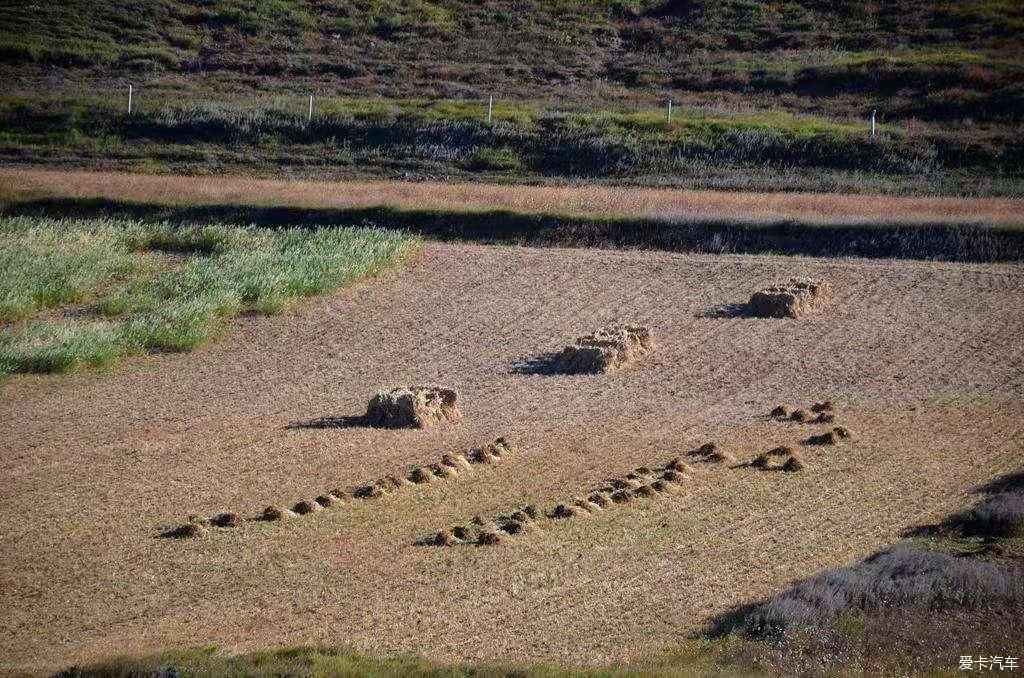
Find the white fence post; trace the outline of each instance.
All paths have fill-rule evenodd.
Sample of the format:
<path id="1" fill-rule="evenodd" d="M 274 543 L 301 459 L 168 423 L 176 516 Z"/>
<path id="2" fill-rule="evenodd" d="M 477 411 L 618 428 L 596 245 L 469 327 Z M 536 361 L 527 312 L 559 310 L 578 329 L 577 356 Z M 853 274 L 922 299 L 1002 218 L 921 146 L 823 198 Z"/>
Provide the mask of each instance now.
<path id="1" fill-rule="evenodd" d="M 489 125 L 492 121 L 493 99 L 493 95 L 490 95 L 489 98 L 487 114 L 487 122 Z"/>
<path id="2" fill-rule="evenodd" d="M 667 120 L 670 124 L 671 123 L 672 117 L 672 100 L 670 99 L 668 100 L 667 109 Z"/>
<path id="3" fill-rule="evenodd" d="M 308 120 L 306 121 L 310 122 L 312 121 L 313 109 L 313 94 L 310 94 L 309 97 Z"/>
<path id="4" fill-rule="evenodd" d="M 871 136 L 875 138 L 876 132 L 876 115 L 877 109 L 873 109 L 871 116 Z"/>
<path id="5" fill-rule="evenodd" d="M 128 102 L 127 111 L 128 115 L 132 115 L 133 93 L 133 85 L 129 82 Z"/>

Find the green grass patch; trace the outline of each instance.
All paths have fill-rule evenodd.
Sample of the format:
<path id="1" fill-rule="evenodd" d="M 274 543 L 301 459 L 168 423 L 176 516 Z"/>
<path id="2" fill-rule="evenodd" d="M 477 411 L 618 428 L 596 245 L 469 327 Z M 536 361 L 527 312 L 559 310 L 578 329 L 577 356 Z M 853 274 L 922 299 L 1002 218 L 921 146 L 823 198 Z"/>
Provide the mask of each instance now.
<path id="1" fill-rule="evenodd" d="M 296 299 L 324 293 L 390 265 L 412 250 L 417 240 L 390 230 L 374 228 L 286 228 L 272 229 L 219 225 L 177 227 L 164 223 L 102 219 L 62 220 L 10 217 L 0 219 L 0 306 L 10 326 L 0 330 L 0 374 L 35 372 L 68 372 L 83 366 L 107 364 L 124 355 L 157 351 L 188 351 L 201 344 L 219 331 L 224 319 L 246 312 L 269 315 L 281 312 Z M 90 303 L 70 318 L 32 318 L 45 310 L 59 314 L 63 306 L 85 300 Z M 146 262 L 150 252 L 174 253 L 162 270 Z"/>

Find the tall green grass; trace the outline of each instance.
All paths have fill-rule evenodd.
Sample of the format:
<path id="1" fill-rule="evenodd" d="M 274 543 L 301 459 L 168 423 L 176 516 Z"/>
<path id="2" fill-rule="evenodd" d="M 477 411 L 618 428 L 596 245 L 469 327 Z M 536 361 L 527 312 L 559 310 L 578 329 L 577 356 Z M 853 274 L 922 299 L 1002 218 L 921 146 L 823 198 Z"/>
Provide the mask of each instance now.
<path id="1" fill-rule="evenodd" d="M 127 355 L 155 351 L 190 351 L 220 330 L 223 319 L 246 312 L 271 315 L 286 309 L 295 299 L 324 293 L 391 264 L 413 249 L 416 239 L 389 230 L 370 228 L 307 229 L 287 228 L 274 230 L 232 226 L 175 227 L 169 224 L 111 220 L 57 220 L 16 217 L 0 219 L 0 307 L 9 326 L 0 329 L 0 375 L 33 372 L 67 372 L 83 366 L 105 365 Z M 147 262 L 146 256 L 155 252 L 171 253 L 159 267 Z M 73 314 L 61 313 L 72 302 L 83 303 Z"/>

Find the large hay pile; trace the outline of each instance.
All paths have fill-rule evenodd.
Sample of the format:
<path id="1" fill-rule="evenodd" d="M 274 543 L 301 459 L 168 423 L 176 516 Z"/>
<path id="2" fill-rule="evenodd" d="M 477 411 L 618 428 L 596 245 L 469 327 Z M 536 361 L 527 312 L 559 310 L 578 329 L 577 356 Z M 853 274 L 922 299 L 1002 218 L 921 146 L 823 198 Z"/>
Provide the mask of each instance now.
<path id="1" fill-rule="evenodd" d="M 572 345 L 565 348 L 553 361 L 552 371 L 565 374 L 593 374 L 610 372 L 624 367 L 642 358 L 653 350 L 653 341 L 650 330 L 644 326 L 623 324 L 609 326 L 591 334 L 580 338 Z"/>
<path id="2" fill-rule="evenodd" d="M 760 317 L 783 318 L 798 318 L 814 311 L 830 301 L 832 294 L 831 285 L 827 282 L 801 278 L 792 278 L 786 283 L 771 286 L 753 294 L 749 302 L 749 307 L 752 314 Z"/>
<path id="3" fill-rule="evenodd" d="M 454 390 L 437 387 L 414 386 L 397 388 L 390 391 L 377 393 L 369 402 L 364 420 L 370 426 L 384 428 L 429 428 L 437 424 L 458 421 L 462 417 L 457 405 L 458 395 Z"/>

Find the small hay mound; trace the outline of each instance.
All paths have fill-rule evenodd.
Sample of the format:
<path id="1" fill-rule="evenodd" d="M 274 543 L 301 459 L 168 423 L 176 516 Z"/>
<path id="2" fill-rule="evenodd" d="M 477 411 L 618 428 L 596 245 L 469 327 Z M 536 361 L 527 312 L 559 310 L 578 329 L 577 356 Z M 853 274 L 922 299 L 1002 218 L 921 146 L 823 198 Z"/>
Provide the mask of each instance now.
<path id="1" fill-rule="evenodd" d="M 451 454 L 444 454 L 441 459 L 441 465 L 454 469 L 468 469 L 471 465 L 464 455 L 460 454 L 455 455 Z"/>
<path id="2" fill-rule="evenodd" d="M 780 446 L 773 448 L 766 453 L 769 456 L 788 456 L 794 454 L 794 450 L 788 446 Z"/>
<path id="3" fill-rule="evenodd" d="M 430 468 L 431 472 L 438 478 L 443 479 L 451 479 L 458 476 L 458 471 L 453 467 L 442 464 L 433 464 Z"/>
<path id="4" fill-rule="evenodd" d="M 331 494 L 329 493 L 315 497 L 314 501 L 322 507 L 325 508 L 331 508 L 341 503 L 339 499 Z"/>
<path id="5" fill-rule="evenodd" d="M 835 419 L 834 415 L 826 412 L 822 412 L 814 419 L 814 423 L 834 423 Z"/>
<path id="6" fill-rule="evenodd" d="M 552 510 L 551 515 L 552 518 L 565 519 L 571 518 L 582 513 L 577 507 L 563 504 L 559 504 Z"/>
<path id="7" fill-rule="evenodd" d="M 655 492 L 673 494 L 679 491 L 677 487 L 671 483 L 663 480 L 657 480 L 652 482 L 650 486 Z"/>
<path id="8" fill-rule="evenodd" d="M 524 511 L 520 510 L 512 513 L 509 517 L 510 520 L 514 520 L 523 523 L 528 523 L 532 522 L 533 518 Z"/>
<path id="9" fill-rule="evenodd" d="M 408 477 L 412 483 L 423 484 L 433 482 L 436 478 L 435 474 L 429 469 L 425 467 L 414 467 L 411 471 Z"/>
<path id="10" fill-rule="evenodd" d="M 709 456 L 713 454 L 717 451 L 718 447 L 715 442 L 709 442 L 702 445 L 695 450 L 692 454 L 698 456 Z"/>
<path id="11" fill-rule="evenodd" d="M 816 403 L 811 407 L 811 411 L 816 413 L 829 412 L 833 411 L 834 407 L 832 401 L 826 401 Z"/>
<path id="12" fill-rule="evenodd" d="M 470 541 L 470 536 L 471 530 L 464 526 L 454 526 L 451 530 L 452 535 L 457 539 L 464 541 Z"/>
<path id="13" fill-rule="evenodd" d="M 633 496 L 632 491 L 628 490 L 619 490 L 611 494 L 611 501 L 618 504 L 627 503 L 632 500 Z"/>
<path id="14" fill-rule="evenodd" d="M 454 390 L 431 386 L 398 387 L 388 392 L 379 392 L 370 400 L 365 417 L 366 423 L 370 426 L 382 428 L 429 428 L 439 424 L 458 422 L 461 418 L 461 413 L 457 405 L 458 395 Z"/>
<path id="15" fill-rule="evenodd" d="M 523 533 L 527 528 L 527 523 L 517 520 L 509 519 L 501 523 L 500 530 L 510 535 L 515 535 Z"/>
<path id="16" fill-rule="evenodd" d="M 736 463 L 736 458 L 728 452 L 717 450 L 706 457 L 706 460 L 710 463 L 719 463 L 732 464 Z"/>
<path id="17" fill-rule="evenodd" d="M 650 485 L 644 485 L 640 487 L 633 491 L 635 496 L 643 498 L 652 498 L 657 494 L 654 488 Z"/>
<path id="18" fill-rule="evenodd" d="M 292 509 L 293 512 L 299 515 L 306 515 L 317 512 L 322 510 L 323 507 L 316 501 L 305 500 L 301 500 L 294 505 Z"/>
<path id="19" fill-rule="evenodd" d="M 540 512 L 535 505 L 530 504 L 523 507 L 522 511 L 532 519 L 537 519 L 540 514 Z"/>
<path id="20" fill-rule="evenodd" d="M 498 531 L 489 529 L 481 532 L 478 537 L 477 542 L 480 545 L 497 545 L 501 543 L 502 537 Z"/>
<path id="21" fill-rule="evenodd" d="M 209 529 L 206 525 L 196 522 L 188 522 L 172 531 L 170 536 L 183 539 L 200 538 L 208 534 Z"/>
<path id="22" fill-rule="evenodd" d="M 593 492 L 588 498 L 591 503 L 603 508 L 609 506 L 611 502 L 610 497 L 607 493 L 601 492 Z"/>
<path id="23" fill-rule="evenodd" d="M 262 519 L 266 521 L 278 521 L 286 519 L 293 515 L 291 511 L 275 506 L 267 506 L 262 513 Z"/>
<path id="24" fill-rule="evenodd" d="M 375 483 L 373 484 L 361 486 L 355 489 L 353 496 L 358 499 L 374 499 L 384 497 L 387 491 L 379 484 Z"/>
<path id="25" fill-rule="evenodd" d="M 336 488 L 327 493 L 331 496 L 335 498 L 336 503 L 344 503 L 352 499 L 352 496 L 350 492 L 344 489 L 340 488 Z"/>
<path id="26" fill-rule="evenodd" d="M 798 472 L 804 469 L 804 462 L 795 454 L 788 457 L 782 466 L 780 467 L 783 472 Z"/>
<path id="27" fill-rule="evenodd" d="M 664 472 L 661 479 L 667 482 L 674 483 L 678 483 L 683 481 L 686 477 L 680 472 L 675 470 L 669 469 Z"/>
<path id="28" fill-rule="evenodd" d="M 811 418 L 808 412 L 801 409 L 799 409 L 792 412 L 790 416 L 790 420 L 801 423 L 807 421 Z"/>
<path id="29" fill-rule="evenodd" d="M 469 454 L 469 461 L 473 463 L 482 464 L 491 464 L 496 463 L 501 460 L 503 456 L 513 450 L 512 446 L 503 438 L 499 438 L 494 441 L 486 444 L 478 448 L 471 450 Z"/>
<path id="30" fill-rule="evenodd" d="M 803 278 L 791 278 L 788 282 L 771 286 L 755 293 L 751 297 L 748 305 L 752 315 L 768 318 L 798 318 L 818 310 L 831 300 L 832 290 L 830 283 Z"/>
<path id="31" fill-rule="evenodd" d="M 606 327 L 591 334 L 577 339 L 574 344 L 565 348 L 553 361 L 552 371 L 564 374 L 595 374 L 612 372 L 634 363 L 653 351 L 654 346 L 650 330 L 640 325 L 619 324 Z"/>
<path id="32" fill-rule="evenodd" d="M 207 525 L 211 522 L 207 517 L 196 514 L 191 514 L 193 515 L 188 516 L 187 523 L 193 523 L 203 525 Z"/>
<path id="33" fill-rule="evenodd" d="M 437 546 L 451 546 L 457 543 L 455 536 L 447 530 L 440 530 L 434 537 L 432 543 Z"/>
<path id="34" fill-rule="evenodd" d="M 767 468 L 770 464 L 771 459 L 770 455 L 766 453 L 762 453 L 755 457 L 749 464 L 751 467 L 756 468 L 762 469 Z"/>
<path id="35" fill-rule="evenodd" d="M 584 511 L 591 513 L 602 510 L 601 506 L 595 502 L 591 502 L 588 498 L 578 497 L 573 500 L 574 505 Z"/>
<path id="36" fill-rule="evenodd" d="M 770 411 L 770 416 L 774 417 L 778 417 L 785 418 L 789 416 L 789 408 L 785 405 L 779 405 Z"/>
<path id="37" fill-rule="evenodd" d="M 850 431 L 844 427 L 840 426 L 834 428 L 833 431 L 839 438 L 846 439 L 850 438 L 852 435 Z"/>
<path id="38" fill-rule="evenodd" d="M 685 463 L 681 457 L 676 457 L 669 462 L 666 466 L 667 470 L 675 471 L 681 473 L 685 473 L 691 470 L 689 466 Z"/>
<path id="39" fill-rule="evenodd" d="M 237 513 L 231 512 L 222 512 L 213 517 L 210 522 L 215 526 L 223 528 L 232 528 L 241 526 L 243 523 L 243 517 Z"/>

